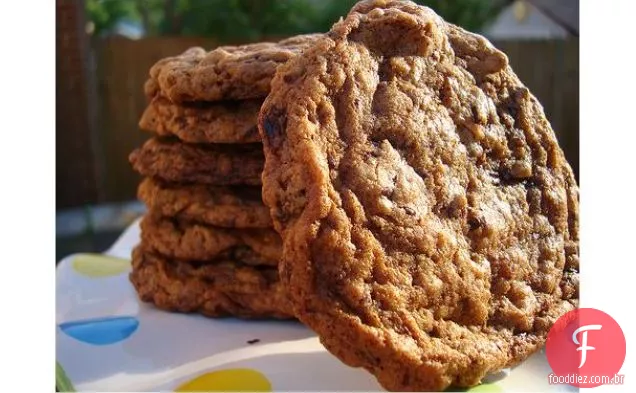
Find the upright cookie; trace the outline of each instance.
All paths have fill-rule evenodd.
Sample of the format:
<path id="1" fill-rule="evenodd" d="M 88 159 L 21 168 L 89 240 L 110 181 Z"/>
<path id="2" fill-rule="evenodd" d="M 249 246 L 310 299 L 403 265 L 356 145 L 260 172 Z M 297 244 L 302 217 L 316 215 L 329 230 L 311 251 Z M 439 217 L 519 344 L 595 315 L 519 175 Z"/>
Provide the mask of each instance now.
<path id="1" fill-rule="evenodd" d="M 344 20 L 336 24 L 324 38 L 279 69 L 260 114 L 259 127 L 265 144 L 264 199 L 283 238 L 284 253 L 279 272 L 299 319 L 317 332 L 327 349 L 349 365 L 367 368 L 387 390 L 424 391 L 476 385 L 487 374 L 518 363 L 542 346 L 550 327 L 559 316 L 576 306 L 578 293 L 578 190 L 570 168 L 539 103 L 512 72 L 506 57 L 484 38 L 445 22 L 430 9 L 405 1 L 361 1 Z"/>
<path id="2" fill-rule="evenodd" d="M 146 204 L 150 210 L 163 216 L 222 227 L 231 228 L 272 228 L 272 222 L 268 210 L 262 202 L 261 188 L 257 186 L 236 186 L 232 187 L 210 186 L 195 184 L 177 184 L 167 183 L 158 179 L 146 178 L 140 183 L 138 190 L 138 198 Z"/>
<path id="3" fill-rule="evenodd" d="M 150 94 L 159 90 L 173 102 L 237 100 L 265 97 L 270 89 L 270 82 L 278 66 L 300 53 L 308 46 L 317 40 L 320 35 L 301 35 L 273 43 L 260 43 L 237 46 L 222 46 L 208 52 L 199 47 L 191 48 L 180 55 L 159 60 L 150 70 L 150 76 L 154 83 L 147 83 L 146 92 Z"/>
<path id="4" fill-rule="evenodd" d="M 156 80 L 149 78 L 144 84 L 143 88 L 147 101 L 149 102 L 156 97 L 157 97 L 161 96 L 161 92 L 158 84 Z"/>
<path id="5" fill-rule="evenodd" d="M 247 143 L 260 142 L 260 137 L 257 128 L 257 118 L 262 100 L 228 101 L 210 104 L 210 103 L 179 105 L 172 103 L 166 97 L 158 96 L 153 98 L 145 110 L 139 122 L 139 127 L 144 130 L 153 132 L 161 136 L 177 136 L 180 140 L 190 143 Z"/>
<path id="6" fill-rule="evenodd" d="M 223 258 L 241 259 L 243 263 L 253 265 L 264 265 L 277 266 L 281 256 L 282 248 L 280 236 L 272 229 L 235 229 L 214 227 L 158 217 L 152 214 L 147 214 L 141 222 L 141 238 L 146 248 L 171 258 L 180 259 L 215 262 L 216 259 Z"/>
<path id="7" fill-rule="evenodd" d="M 276 318 L 287 319 L 292 318 L 290 305 L 279 282 L 276 268 L 247 266 L 230 259 L 216 264 L 200 264 L 193 262 L 169 259 L 147 251 L 138 246 L 133 252 L 132 259 L 133 270 L 130 274 L 130 279 L 142 301 L 153 303 L 156 307 L 169 311 L 188 313 L 196 312 L 211 317 L 219 317 L 232 316 L 244 318 Z"/>
<path id="8" fill-rule="evenodd" d="M 212 185 L 243 185 L 252 186 L 261 184 L 261 173 L 264 163 L 262 148 L 261 144 L 229 145 L 210 145 L 182 143 L 175 139 L 163 138 L 151 138 L 141 147 L 132 152 L 129 158 L 135 170 L 145 176 L 156 177 L 168 182 L 187 183 L 198 183 Z"/>

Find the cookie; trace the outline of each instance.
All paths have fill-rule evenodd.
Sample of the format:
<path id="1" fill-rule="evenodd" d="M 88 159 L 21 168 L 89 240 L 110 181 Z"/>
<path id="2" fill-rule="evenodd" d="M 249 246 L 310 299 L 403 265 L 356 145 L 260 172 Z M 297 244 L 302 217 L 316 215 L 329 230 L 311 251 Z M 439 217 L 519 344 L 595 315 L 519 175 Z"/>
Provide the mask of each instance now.
<path id="1" fill-rule="evenodd" d="M 161 92 L 159 86 L 157 82 L 151 78 L 149 78 L 144 84 L 143 88 L 144 92 L 144 94 L 149 102 L 156 97 L 160 96 Z"/>
<path id="2" fill-rule="evenodd" d="M 515 75 L 505 55 L 482 37 L 445 22 L 431 10 L 406 1 L 376 0 L 359 2 L 345 19 L 337 23 L 324 38 L 279 69 L 260 114 L 259 126 L 264 142 L 266 161 L 263 177 L 263 198 L 283 239 L 284 253 L 279 270 L 298 318 L 317 333 L 328 350 L 350 366 L 367 368 L 388 390 L 427 391 L 477 385 L 485 375 L 519 363 L 541 347 L 554 320 L 578 304 L 578 188 L 541 105 Z"/>
<path id="3" fill-rule="evenodd" d="M 222 317 L 231 316 L 254 319 L 271 318 L 288 319 L 292 318 L 291 309 L 279 281 L 277 270 L 272 267 L 256 267 L 244 265 L 231 259 L 214 264 L 199 264 L 187 261 L 173 260 L 146 251 L 139 246 L 133 251 L 132 260 L 133 269 L 130 275 L 130 280 L 142 301 L 152 303 L 158 308 L 169 311 L 187 313 L 200 313 L 209 317 Z"/>
<path id="4" fill-rule="evenodd" d="M 141 147 L 132 152 L 129 159 L 134 169 L 142 175 L 156 177 L 169 182 L 197 183 L 213 185 L 243 185 L 252 186 L 261 184 L 261 173 L 264 163 L 262 148 L 261 144 L 227 145 L 210 144 L 208 145 L 183 143 L 171 138 L 151 138 Z"/>
<path id="5" fill-rule="evenodd" d="M 138 190 L 138 198 L 146 204 L 150 210 L 167 217 L 171 217 L 181 220 L 198 222 L 215 226 L 230 228 L 269 228 L 273 226 L 268 210 L 262 202 L 261 188 L 255 186 L 235 187 L 209 186 L 194 184 L 175 184 L 167 183 L 157 179 L 145 178 L 140 184 Z"/>
<path id="6" fill-rule="evenodd" d="M 144 112 L 138 125 L 141 129 L 155 133 L 161 136 L 177 136 L 180 140 L 190 143 L 247 143 L 260 142 L 257 126 L 257 118 L 262 100 L 226 101 L 216 104 L 199 104 L 179 105 L 171 103 L 167 98 L 159 96 L 152 99 Z"/>
<path id="7" fill-rule="evenodd" d="M 148 83 L 145 90 L 152 93 L 158 89 L 173 102 L 239 100 L 265 97 L 270 89 L 270 82 L 278 66 L 300 53 L 309 45 L 318 40 L 319 35 L 301 35 L 273 43 L 258 43 L 239 46 L 222 46 L 208 52 L 199 47 L 190 48 L 180 55 L 166 58 L 159 61 L 150 69 L 150 76 L 154 83 Z"/>
<path id="8" fill-rule="evenodd" d="M 153 214 L 147 214 L 141 222 L 141 240 L 147 248 L 168 257 L 182 259 L 214 262 L 215 259 L 232 257 L 236 259 L 240 257 L 244 264 L 277 266 L 281 256 L 282 249 L 280 236 L 272 229 L 231 229 L 210 226 L 159 217 Z"/>

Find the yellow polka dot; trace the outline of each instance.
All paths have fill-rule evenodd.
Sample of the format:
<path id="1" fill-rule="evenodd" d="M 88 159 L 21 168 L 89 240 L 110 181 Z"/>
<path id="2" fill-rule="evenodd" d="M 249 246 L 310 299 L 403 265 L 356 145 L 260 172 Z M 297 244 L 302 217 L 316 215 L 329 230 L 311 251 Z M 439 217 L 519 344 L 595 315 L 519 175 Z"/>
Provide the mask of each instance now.
<path id="1" fill-rule="evenodd" d="M 80 254 L 73 258 L 72 265 L 73 269 L 77 272 L 83 275 L 94 278 L 112 276 L 124 273 L 130 269 L 130 261 L 124 259 L 116 258 L 98 254 Z"/>
<path id="2" fill-rule="evenodd" d="M 260 392 L 272 392 L 271 384 L 267 378 L 261 373 L 252 369 L 227 369 L 206 373 L 184 383 L 177 388 L 174 392 L 195 392 L 212 391 L 235 392 L 239 391 Z"/>

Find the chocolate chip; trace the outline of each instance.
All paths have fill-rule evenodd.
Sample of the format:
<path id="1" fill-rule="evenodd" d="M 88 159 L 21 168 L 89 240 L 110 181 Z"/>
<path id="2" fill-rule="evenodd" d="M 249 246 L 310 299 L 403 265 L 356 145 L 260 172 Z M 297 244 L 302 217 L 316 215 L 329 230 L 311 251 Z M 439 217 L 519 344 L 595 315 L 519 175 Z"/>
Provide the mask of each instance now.
<path id="1" fill-rule="evenodd" d="M 287 119 L 285 113 L 281 110 L 273 110 L 265 116 L 262 125 L 266 138 L 272 148 L 277 148 L 281 145 L 285 130 L 286 124 Z"/>
<path id="2" fill-rule="evenodd" d="M 274 138 L 279 131 L 275 128 L 275 124 L 270 118 L 266 118 L 264 121 L 263 126 L 266 134 L 268 138 Z"/>
<path id="3" fill-rule="evenodd" d="M 469 229 L 472 231 L 479 229 L 483 224 L 479 218 L 473 217 L 469 219 L 468 220 Z"/>
<path id="4" fill-rule="evenodd" d="M 416 213 L 415 210 L 410 207 L 404 207 L 404 210 L 407 215 L 411 216 L 415 216 Z"/>
<path id="5" fill-rule="evenodd" d="M 283 76 L 283 79 L 285 83 L 289 84 L 293 83 L 297 79 L 297 75 L 288 73 Z"/>

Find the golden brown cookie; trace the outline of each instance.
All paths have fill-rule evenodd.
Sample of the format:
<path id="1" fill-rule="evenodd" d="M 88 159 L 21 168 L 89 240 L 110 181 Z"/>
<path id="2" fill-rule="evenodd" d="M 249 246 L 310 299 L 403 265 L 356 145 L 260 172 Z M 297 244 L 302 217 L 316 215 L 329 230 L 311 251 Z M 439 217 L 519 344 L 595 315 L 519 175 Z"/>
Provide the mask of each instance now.
<path id="1" fill-rule="evenodd" d="M 141 129 L 155 133 L 161 136 L 177 136 L 180 140 L 190 143 L 247 143 L 260 142 L 257 126 L 257 118 L 262 100 L 228 101 L 210 104 L 208 103 L 180 105 L 174 104 L 164 97 L 158 96 L 153 98 L 143 114 L 139 123 Z"/>
<path id="2" fill-rule="evenodd" d="M 159 61 L 150 69 L 150 76 L 156 84 L 147 84 L 146 91 L 152 93 L 158 90 L 173 102 L 202 101 L 237 100 L 265 97 L 270 89 L 270 82 L 278 66 L 300 53 L 309 45 L 316 41 L 319 35 L 301 35 L 273 43 L 264 42 L 239 46 L 222 46 L 208 52 L 199 47 L 191 48 L 180 55 L 166 58 Z"/>
<path id="3" fill-rule="evenodd" d="M 548 331 L 557 318 L 576 306 L 578 295 L 578 191 L 569 166 L 539 103 L 513 73 L 505 56 L 482 37 L 445 22 L 431 10 L 406 1 L 362 1 L 320 41 L 279 69 L 260 114 L 259 126 L 264 142 L 266 158 L 263 196 L 283 237 L 284 253 L 280 268 L 281 279 L 294 305 L 296 317 L 317 332 L 327 349 L 350 366 L 367 368 L 388 390 L 425 391 L 477 385 L 486 374 L 520 363 L 544 344 Z"/>
<path id="4" fill-rule="evenodd" d="M 219 317 L 232 316 L 251 319 L 272 318 L 287 319 L 292 317 L 290 306 L 279 282 L 277 270 L 272 267 L 259 267 L 247 266 L 231 259 L 213 264 L 203 264 L 179 260 L 172 260 L 146 251 L 139 246 L 133 251 L 132 260 L 133 269 L 130 275 L 130 279 L 142 301 L 153 303 L 158 308 L 169 311 L 188 313 L 200 313 L 209 317 Z"/>
<path id="5" fill-rule="evenodd" d="M 159 86 L 157 82 L 151 78 L 144 83 L 144 88 L 143 86 L 145 96 L 149 102 L 154 98 L 158 96 L 160 96 L 160 91 Z"/>
<path id="6" fill-rule="evenodd" d="M 179 184 L 167 183 L 158 179 L 146 178 L 140 184 L 138 190 L 138 198 L 146 204 L 150 210 L 167 217 L 173 217 L 180 220 L 198 222 L 215 226 L 230 228 L 269 228 L 273 226 L 268 210 L 262 202 L 261 188 L 256 186 L 238 186 L 230 187 L 197 185 L 199 184 Z"/>
<path id="7" fill-rule="evenodd" d="M 132 152 L 129 158 L 135 170 L 145 176 L 156 177 L 169 182 L 186 183 L 198 183 L 212 185 L 243 185 L 252 186 L 261 184 L 261 173 L 264 163 L 262 144 L 225 145 L 213 144 L 192 144 L 184 143 L 172 138 L 151 138 L 141 147 Z"/>
<path id="8" fill-rule="evenodd" d="M 241 258 L 243 263 L 253 265 L 264 265 L 277 266 L 281 256 L 282 248 L 280 236 L 272 229 L 237 229 L 223 228 L 159 217 L 153 214 L 147 214 L 141 222 L 141 239 L 147 249 L 157 252 L 165 256 L 180 259 L 204 261 L 213 261 L 219 258 Z"/>

